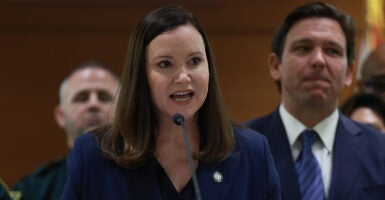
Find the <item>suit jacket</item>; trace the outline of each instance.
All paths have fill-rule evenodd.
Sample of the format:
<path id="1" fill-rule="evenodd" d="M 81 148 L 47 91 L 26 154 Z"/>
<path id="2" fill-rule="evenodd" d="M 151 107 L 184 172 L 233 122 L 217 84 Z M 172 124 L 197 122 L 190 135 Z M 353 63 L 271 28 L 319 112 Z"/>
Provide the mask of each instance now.
<path id="1" fill-rule="evenodd" d="M 197 175 L 203 200 L 220 199 L 280 199 L 280 188 L 278 175 L 275 169 L 269 148 L 266 138 L 259 134 L 252 131 L 240 128 L 234 128 L 234 133 L 236 141 L 236 147 L 230 156 L 221 161 L 212 164 L 200 162 L 197 171 Z M 81 136 L 76 140 L 75 145 L 67 160 L 68 170 L 69 174 L 62 197 L 62 199 L 152 199 L 162 199 L 157 178 L 154 160 L 150 160 L 143 166 L 136 169 L 129 170 L 121 167 L 111 161 L 106 160 L 92 135 L 88 134 Z M 213 180 L 213 172 L 220 172 L 223 176 L 223 181 L 218 183 Z"/>
<path id="2" fill-rule="evenodd" d="M 378 132 L 371 128 L 351 120 L 340 113 L 335 138 L 333 154 L 333 161 L 331 182 L 329 194 L 329 200 L 355 200 L 376 200 L 385 199 L 385 134 Z M 278 109 L 266 116 L 248 121 L 244 125 L 265 135 L 269 142 L 274 160 L 280 177 L 282 196 L 282 200 L 300 200 L 301 196 L 295 168 L 287 135 L 281 118 Z"/>

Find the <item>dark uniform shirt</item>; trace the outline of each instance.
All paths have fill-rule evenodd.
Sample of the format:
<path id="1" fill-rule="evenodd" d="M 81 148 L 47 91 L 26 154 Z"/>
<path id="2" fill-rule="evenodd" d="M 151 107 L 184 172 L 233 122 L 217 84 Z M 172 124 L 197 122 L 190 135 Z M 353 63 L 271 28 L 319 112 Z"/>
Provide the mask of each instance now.
<path id="1" fill-rule="evenodd" d="M 14 191 L 21 191 L 22 194 L 21 199 L 24 200 L 44 200 L 48 199 L 51 200 L 60 199 L 61 194 L 64 188 L 65 183 L 68 175 L 66 164 L 66 158 L 62 158 L 60 159 L 41 166 L 32 174 L 24 178 L 15 184 L 12 189 Z"/>
<path id="2" fill-rule="evenodd" d="M 11 199 L 8 192 L 7 187 L 2 181 L 0 178 L 0 200 L 11 200 Z"/>

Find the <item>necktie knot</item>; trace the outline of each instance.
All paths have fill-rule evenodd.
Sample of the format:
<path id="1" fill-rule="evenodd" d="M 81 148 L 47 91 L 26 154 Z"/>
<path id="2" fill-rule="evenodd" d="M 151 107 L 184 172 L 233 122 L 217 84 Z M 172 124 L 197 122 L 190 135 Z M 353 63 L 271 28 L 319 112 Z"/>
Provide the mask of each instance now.
<path id="1" fill-rule="evenodd" d="M 304 148 L 311 148 L 311 147 L 314 143 L 317 140 L 318 136 L 317 132 L 313 130 L 306 130 L 302 132 L 301 136 L 302 140 L 302 145 L 303 143 Z"/>

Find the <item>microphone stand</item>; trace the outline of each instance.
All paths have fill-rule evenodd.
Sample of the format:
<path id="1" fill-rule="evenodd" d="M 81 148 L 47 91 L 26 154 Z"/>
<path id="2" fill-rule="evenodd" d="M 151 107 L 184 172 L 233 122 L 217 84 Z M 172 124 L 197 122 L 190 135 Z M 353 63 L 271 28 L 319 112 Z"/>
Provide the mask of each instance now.
<path id="1" fill-rule="evenodd" d="M 184 121 L 184 116 L 178 113 L 173 116 L 173 120 L 176 125 L 180 125 L 182 126 L 183 136 L 185 141 L 187 154 L 188 159 L 190 168 L 191 169 L 193 184 L 195 192 L 195 195 L 197 200 L 201 200 L 201 197 L 200 190 L 197 178 L 193 161 L 193 155 L 192 157 L 191 147 L 188 139 L 187 130 Z"/>

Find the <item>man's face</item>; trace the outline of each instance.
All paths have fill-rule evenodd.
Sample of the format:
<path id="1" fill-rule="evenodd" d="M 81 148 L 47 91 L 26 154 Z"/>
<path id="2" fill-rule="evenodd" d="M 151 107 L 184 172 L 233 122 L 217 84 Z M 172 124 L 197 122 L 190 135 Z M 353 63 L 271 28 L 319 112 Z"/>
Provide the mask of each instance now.
<path id="1" fill-rule="evenodd" d="M 337 22 L 328 18 L 308 18 L 299 21 L 293 25 L 287 35 L 281 60 L 280 60 L 273 54 L 269 57 L 270 71 L 273 79 L 281 82 L 282 90 L 282 99 L 284 104 L 287 109 L 296 109 L 306 106 L 333 109 L 337 107 L 339 97 L 345 85 L 350 85 L 352 77 L 352 66 L 348 66 L 346 51 L 346 41 L 345 36 L 341 28 Z"/>
<path id="2" fill-rule="evenodd" d="M 118 84 L 117 80 L 108 72 L 99 68 L 86 68 L 76 72 L 69 78 L 63 94 L 62 104 L 57 107 L 55 112 L 55 116 L 59 126 L 66 130 L 67 138 L 67 143 L 70 149 L 72 148 L 76 137 L 88 130 L 107 124 L 111 121 L 111 117 L 114 115 L 115 109 L 114 100 Z"/>

